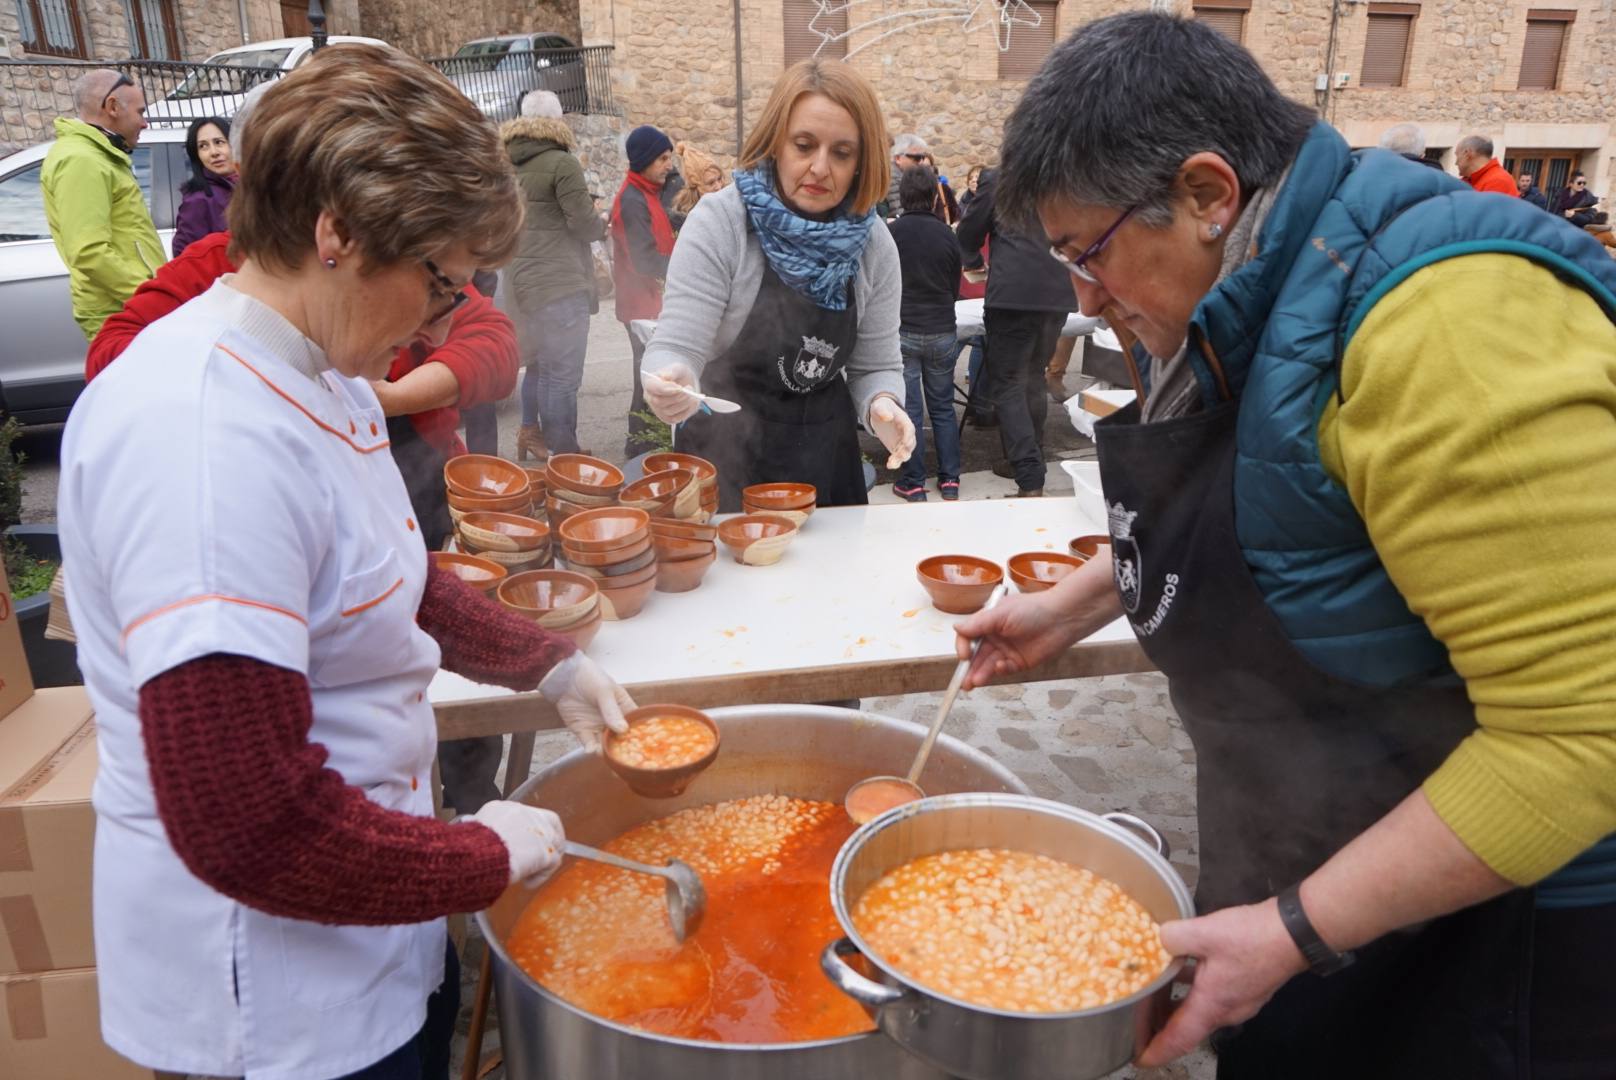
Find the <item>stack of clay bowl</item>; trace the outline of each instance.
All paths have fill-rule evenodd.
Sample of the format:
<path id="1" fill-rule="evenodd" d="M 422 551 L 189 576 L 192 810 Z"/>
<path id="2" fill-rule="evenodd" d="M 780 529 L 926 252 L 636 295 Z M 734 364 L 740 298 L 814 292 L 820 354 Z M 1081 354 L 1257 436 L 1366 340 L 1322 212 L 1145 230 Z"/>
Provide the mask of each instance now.
<path id="1" fill-rule="evenodd" d="M 661 518 L 687 522 L 704 521 L 706 516 L 701 505 L 702 488 L 696 473 L 689 469 L 680 468 L 654 472 L 620 490 L 618 497 L 618 504 L 645 510 L 653 519 Z"/>
<path id="2" fill-rule="evenodd" d="M 541 627 L 570 638 L 581 648 L 586 648 L 598 632 L 602 619 L 600 591 L 594 580 L 587 576 L 560 570 L 547 569 L 513 574 L 501 582 L 497 590 L 497 598 L 507 609 L 534 620 Z"/>
<path id="3" fill-rule="evenodd" d="M 533 499 L 528 475 L 522 468 L 501 458 L 485 455 L 465 454 L 449 459 L 443 467 L 449 513 L 456 527 L 467 513 L 479 511 L 525 515 L 531 511 Z"/>
<path id="4" fill-rule="evenodd" d="M 791 521 L 801 529 L 816 507 L 817 491 L 813 485 L 804 483 L 779 482 L 753 485 L 743 489 L 742 494 L 743 513 L 751 515 L 774 515 Z"/>
<path id="5" fill-rule="evenodd" d="M 656 584 L 658 565 L 652 543 L 649 515 L 642 509 L 630 507 L 605 507 L 573 513 L 559 527 L 563 556 L 569 569 L 593 580 L 599 589 L 601 615 L 608 621 L 627 619 L 639 613 Z"/>
<path id="6" fill-rule="evenodd" d="M 705 459 L 691 455 L 673 452 L 663 452 L 646 455 L 642 469 L 647 476 L 675 469 L 688 470 L 695 473 L 700 490 L 699 511 L 688 519 L 704 525 L 717 511 L 719 499 L 718 484 L 718 472 L 716 466 Z"/>
<path id="7" fill-rule="evenodd" d="M 557 530 L 571 516 L 586 511 L 615 506 L 625 478 L 622 471 L 604 460 L 580 454 L 556 454 L 549 459 L 546 471 L 547 492 L 545 505 L 552 528 Z"/>
<path id="8" fill-rule="evenodd" d="M 476 556 L 453 552 L 429 552 L 430 563 L 435 567 L 447 569 L 468 585 L 487 595 L 493 596 L 497 587 L 507 576 L 507 569 L 499 563 Z"/>
<path id="9" fill-rule="evenodd" d="M 549 488 L 547 467 L 540 465 L 536 466 L 525 465 L 521 468 L 528 475 L 533 506 L 532 513 L 536 516 L 544 516 L 546 512 L 546 504 Z"/>
<path id="10" fill-rule="evenodd" d="M 669 593 L 686 592 L 696 588 L 717 557 L 718 526 L 674 519 L 653 517 L 650 522 L 651 536 L 658 567 L 656 590 Z"/>
<path id="11" fill-rule="evenodd" d="M 522 515 L 490 511 L 471 511 L 462 515 L 456 526 L 456 542 L 460 551 L 502 565 L 510 574 L 545 568 L 551 564 L 552 554 L 551 529 L 545 521 Z"/>

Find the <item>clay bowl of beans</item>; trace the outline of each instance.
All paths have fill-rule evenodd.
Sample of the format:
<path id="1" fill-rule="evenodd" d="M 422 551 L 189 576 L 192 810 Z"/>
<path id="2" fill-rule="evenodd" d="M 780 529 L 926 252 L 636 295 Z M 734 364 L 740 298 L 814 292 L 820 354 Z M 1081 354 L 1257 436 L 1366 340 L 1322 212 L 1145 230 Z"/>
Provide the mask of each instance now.
<path id="1" fill-rule="evenodd" d="M 1072 539 L 1068 546 L 1069 553 L 1085 561 L 1092 558 L 1102 551 L 1110 551 L 1110 537 L 1106 535 L 1086 535 Z"/>
<path id="2" fill-rule="evenodd" d="M 486 594 L 492 595 L 501 581 L 507 576 L 507 569 L 497 562 L 477 556 L 456 552 L 432 552 L 428 555 L 433 566 L 447 569 L 468 585 Z"/>
<path id="3" fill-rule="evenodd" d="M 551 569 L 528 571 L 511 575 L 497 589 L 498 599 L 507 609 L 532 619 L 546 629 L 558 630 L 578 623 L 596 614 L 599 601 L 599 588 L 593 579 L 572 572 Z"/>
<path id="4" fill-rule="evenodd" d="M 1079 568 L 1085 560 L 1075 555 L 1052 552 L 1028 552 L 1011 556 L 1006 565 L 1011 578 L 1020 592 L 1029 593 L 1047 590 Z"/>
<path id="5" fill-rule="evenodd" d="M 529 483 L 527 473 L 518 465 L 490 455 L 463 454 L 449 459 L 444 466 L 444 477 L 448 494 L 466 497 L 483 498 L 514 495 L 525 490 Z"/>
<path id="6" fill-rule="evenodd" d="M 1015 1076 L 1020 1080 L 1094 1080 L 1129 1063 L 1166 1021 L 1173 981 L 1183 966 L 1160 945 L 1159 925 L 1195 915 L 1190 892 L 1167 860 L 1167 845 L 1151 826 L 1127 814 L 1097 815 L 1056 802 L 1021 795 L 959 794 L 928 798 L 890 810 L 860 828 L 839 851 L 831 872 L 831 903 L 845 936 L 823 950 L 821 966 L 833 983 L 868 1010 L 883 1033 L 948 1075 L 972 1078 Z M 871 979 L 853 968 L 845 958 L 859 953 L 877 976 Z"/>
<path id="7" fill-rule="evenodd" d="M 625 478 L 621 470 L 604 460 L 581 454 L 557 454 L 549 458 L 547 465 L 547 479 L 551 490 L 561 489 L 578 494 L 597 497 L 606 496 L 614 498 L 623 486 Z"/>
<path id="8" fill-rule="evenodd" d="M 649 798 L 670 798 L 681 794 L 695 776 L 710 765 L 717 757 L 721 739 L 718 727 L 711 718 L 699 710 L 679 705 L 650 705 L 633 710 L 624 716 L 630 726 L 626 734 L 609 733 L 602 747 L 608 766 L 622 778 L 636 794 Z"/>
<path id="9" fill-rule="evenodd" d="M 459 523 L 459 531 L 463 539 L 483 550 L 518 552 L 535 550 L 548 545 L 550 540 L 550 527 L 545 523 L 530 517 L 500 512 L 476 511 L 467 513 Z"/>
<path id="10" fill-rule="evenodd" d="M 719 525 L 719 538 L 730 550 L 737 562 L 747 565 L 764 566 L 778 562 L 796 534 L 798 527 L 795 523 L 773 515 L 744 515 L 726 520 Z"/>
<path id="11" fill-rule="evenodd" d="M 917 578 L 930 597 L 934 607 L 947 614 L 968 615 L 981 609 L 995 588 L 1003 579 L 1003 570 L 995 562 L 969 555 L 939 555 L 924 559 L 917 564 Z"/>

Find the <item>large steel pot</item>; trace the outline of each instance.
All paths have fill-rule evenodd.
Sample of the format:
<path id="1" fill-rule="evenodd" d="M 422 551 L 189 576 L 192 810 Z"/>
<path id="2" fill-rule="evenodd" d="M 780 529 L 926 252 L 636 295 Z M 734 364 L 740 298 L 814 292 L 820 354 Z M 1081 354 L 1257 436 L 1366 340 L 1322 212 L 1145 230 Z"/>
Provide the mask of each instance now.
<path id="1" fill-rule="evenodd" d="M 1166 1019 L 1173 980 L 1183 965 L 1175 960 L 1157 979 L 1131 996 L 1102 1007 L 1068 1013 L 1024 1014 L 975 1006 L 912 983 L 871 952 L 852 924 L 849 911 L 863 891 L 889 871 L 925 855 L 963 849 L 1004 848 L 1043 854 L 1079 865 L 1120 885 L 1159 922 L 1193 916 L 1191 893 L 1166 860 L 1166 844 L 1147 824 L 1127 814 L 1097 815 L 1056 802 L 1020 795 L 955 794 L 933 797 L 888 811 L 860 828 L 842 848 L 831 870 L 832 905 L 847 936 L 827 946 L 821 962 L 828 976 L 872 1014 L 881 1030 L 914 1055 L 966 1080 L 1094 1080 L 1132 1061 Z M 843 957 L 859 952 L 879 974 L 875 980 L 854 970 Z M 1153 839 L 1149 846 L 1130 829 L 1142 830 Z"/>
<path id="2" fill-rule="evenodd" d="M 597 756 L 575 750 L 520 787 L 513 797 L 558 812 L 571 839 L 596 846 L 644 822 L 692 806 L 762 794 L 779 794 L 840 802 L 851 784 L 873 773 L 899 771 L 914 755 L 925 733 L 918 725 L 850 710 L 813 706 L 754 706 L 709 710 L 722 732 L 723 748 L 716 762 L 675 799 L 645 800 L 631 793 Z M 511 961 L 502 945 L 534 891 L 514 885 L 477 920 L 492 950 L 502 1052 L 511 1080 L 592 1080 L 603 1076 L 639 1080 L 831 1080 L 864 1076 L 884 1080 L 942 1080 L 947 1075 L 912 1057 L 879 1033 L 789 1044 L 720 1044 L 650 1034 L 587 1014 L 552 995 Z M 929 791 L 1027 791 L 1011 772 L 988 757 L 945 735 L 938 741 L 920 782 Z"/>

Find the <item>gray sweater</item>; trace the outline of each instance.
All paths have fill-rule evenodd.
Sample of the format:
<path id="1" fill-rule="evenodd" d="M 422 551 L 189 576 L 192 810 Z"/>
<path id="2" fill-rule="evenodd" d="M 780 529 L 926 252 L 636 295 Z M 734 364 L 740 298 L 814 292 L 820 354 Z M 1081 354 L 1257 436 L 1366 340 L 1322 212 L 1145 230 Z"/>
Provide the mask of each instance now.
<path id="1" fill-rule="evenodd" d="M 676 362 L 686 363 L 699 379 L 707 362 L 723 353 L 738 336 L 752 308 L 764 274 L 765 258 L 757 238 L 747 230 L 745 206 L 736 187 L 732 185 L 701 199 L 687 219 L 671 255 L 661 313 L 642 360 L 642 370 L 653 373 Z M 853 285 L 859 320 L 857 340 L 846 370 L 857 416 L 864 422 L 874 397 L 886 392 L 901 404 L 904 399 L 903 365 L 898 339 L 902 278 L 896 245 L 883 223 L 874 223 Z"/>

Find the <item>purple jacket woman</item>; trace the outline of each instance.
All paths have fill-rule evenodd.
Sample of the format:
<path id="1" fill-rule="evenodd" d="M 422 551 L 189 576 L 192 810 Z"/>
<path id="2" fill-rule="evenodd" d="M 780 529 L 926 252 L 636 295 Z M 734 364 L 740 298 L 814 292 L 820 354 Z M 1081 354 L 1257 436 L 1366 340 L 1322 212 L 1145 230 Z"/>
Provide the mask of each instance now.
<path id="1" fill-rule="evenodd" d="M 227 230 L 226 211 L 237 180 L 236 169 L 229 141 L 229 121 L 218 116 L 195 120 L 189 128 L 185 145 L 190 165 L 190 177 L 181 188 L 182 199 L 176 215 L 176 228 L 172 243 L 172 254 L 177 257 L 189 244 L 209 234 Z"/>

